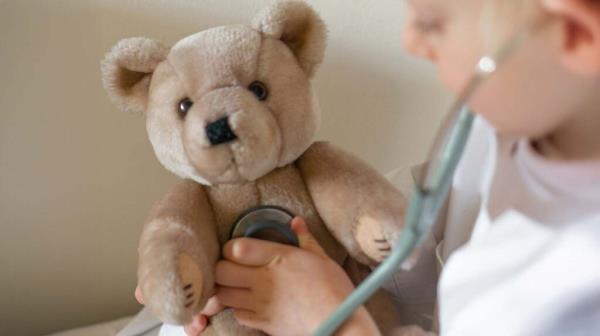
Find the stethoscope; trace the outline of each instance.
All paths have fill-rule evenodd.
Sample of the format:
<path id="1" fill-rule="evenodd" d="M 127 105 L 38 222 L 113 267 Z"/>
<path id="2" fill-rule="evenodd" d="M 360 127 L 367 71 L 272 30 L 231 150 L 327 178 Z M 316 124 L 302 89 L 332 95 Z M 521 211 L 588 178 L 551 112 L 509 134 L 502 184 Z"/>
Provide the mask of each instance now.
<path id="1" fill-rule="evenodd" d="M 267 205 L 255 207 L 249 209 L 238 217 L 233 226 L 230 236 L 231 239 L 245 237 L 266 240 L 299 247 L 299 240 L 297 236 L 290 226 L 292 220 L 295 216 L 288 210 L 281 207 Z"/>
<path id="2" fill-rule="evenodd" d="M 364 303 L 395 274 L 405 260 L 428 235 L 448 194 L 456 168 L 464 151 L 475 118 L 467 104 L 484 81 L 491 77 L 506 60 L 535 32 L 547 24 L 548 20 L 541 20 L 511 37 L 496 53 L 480 58 L 474 72 L 464 88 L 451 106 L 448 116 L 439 131 L 428 157 L 427 164 L 418 176 L 414 176 L 415 187 L 405 219 L 405 225 L 390 256 L 367 277 L 320 327 L 314 334 L 318 336 L 332 335 L 356 309 Z M 282 208 L 271 206 L 263 206 L 250 209 L 239 217 L 235 224 L 231 234 L 231 238 L 248 237 L 270 240 L 299 247 L 298 238 L 289 226 L 294 217 L 292 213 Z"/>

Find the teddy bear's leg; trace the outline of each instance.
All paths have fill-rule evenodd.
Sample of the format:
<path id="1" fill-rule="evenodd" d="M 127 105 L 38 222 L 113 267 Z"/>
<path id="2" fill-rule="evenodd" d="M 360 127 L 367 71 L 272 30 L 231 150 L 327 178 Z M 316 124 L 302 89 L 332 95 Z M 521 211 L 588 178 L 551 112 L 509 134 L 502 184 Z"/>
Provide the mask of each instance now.
<path id="1" fill-rule="evenodd" d="M 214 217 L 203 187 L 191 181 L 185 181 L 174 187 L 171 191 L 154 209 L 149 221 L 145 226 L 140 242 L 139 249 L 138 281 L 146 305 L 162 320 L 168 323 L 182 325 L 190 322 L 193 316 L 199 312 L 213 293 L 214 281 L 214 267 L 219 255 L 219 246 L 217 238 Z"/>

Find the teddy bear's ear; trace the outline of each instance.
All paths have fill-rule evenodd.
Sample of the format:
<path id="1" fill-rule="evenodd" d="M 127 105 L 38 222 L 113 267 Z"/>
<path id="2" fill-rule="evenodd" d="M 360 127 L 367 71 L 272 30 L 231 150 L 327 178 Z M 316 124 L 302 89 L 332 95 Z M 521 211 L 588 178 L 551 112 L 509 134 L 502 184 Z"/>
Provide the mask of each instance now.
<path id="1" fill-rule="evenodd" d="M 130 38 L 119 41 L 106 55 L 101 67 L 104 87 L 113 103 L 121 110 L 129 112 L 144 112 L 147 105 L 150 81 L 152 74 L 158 65 L 166 59 L 169 49 L 164 46 L 159 42 L 148 38 Z"/>
<path id="2" fill-rule="evenodd" d="M 318 67 L 322 62 L 324 57 L 327 41 L 327 29 L 325 24 L 315 10 L 306 3 L 302 1 L 287 1 L 276 3 L 262 10 L 255 18 L 253 22 L 253 28 L 258 30 L 269 36 L 281 40 L 289 46 L 296 56 L 300 65 L 310 79 L 316 72 Z"/>

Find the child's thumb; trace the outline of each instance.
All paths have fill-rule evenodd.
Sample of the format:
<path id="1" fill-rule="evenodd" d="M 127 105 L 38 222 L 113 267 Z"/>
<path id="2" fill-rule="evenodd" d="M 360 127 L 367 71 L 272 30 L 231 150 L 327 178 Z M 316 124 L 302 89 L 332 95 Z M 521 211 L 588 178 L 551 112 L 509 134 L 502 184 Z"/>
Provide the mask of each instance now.
<path id="1" fill-rule="evenodd" d="M 300 247 L 323 256 L 328 256 L 318 242 L 311 233 L 305 221 L 302 217 L 295 217 L 291 223 L 291 229 L 295 232 L 299 239 Z"/>

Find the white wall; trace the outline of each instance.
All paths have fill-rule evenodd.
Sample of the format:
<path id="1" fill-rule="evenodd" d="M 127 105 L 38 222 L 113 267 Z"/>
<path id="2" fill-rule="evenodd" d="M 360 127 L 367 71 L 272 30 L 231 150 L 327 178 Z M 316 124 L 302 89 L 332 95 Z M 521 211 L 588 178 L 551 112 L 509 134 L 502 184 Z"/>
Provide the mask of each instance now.
<path id="1" fill-rule="evenodd" d="M 142 117 L 119 113 L 110 105 L 100 85 L 99 64 L 104 54 L 120 37 L 149 36 L 171 43 L 189 34 L 217 25 L 250 22 L 252 13 L 268 2 L 261 0 L 155 0 L 151 1 L 99 0 L 0 0 L 0 335 L 36 335 L 133 313 L 139 308 L 132 297 L 135 281 L 137 239 L 148 209 L 175 180 L 155 161 L 146 137 Z M 315 0 L 310 2 L 322 13 L 330 28 L 330 47 L 326 61 L 316 81 L 324 116 L 320 138 L 329 139 L 367 159 L 381 171 L 421 159 L 441 116 L 447 97 L 434 82 L 432 69 L 401 52 L 402 0 Z"/>

